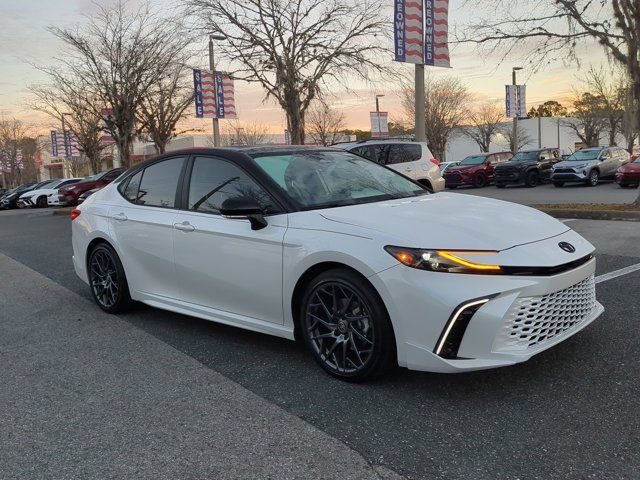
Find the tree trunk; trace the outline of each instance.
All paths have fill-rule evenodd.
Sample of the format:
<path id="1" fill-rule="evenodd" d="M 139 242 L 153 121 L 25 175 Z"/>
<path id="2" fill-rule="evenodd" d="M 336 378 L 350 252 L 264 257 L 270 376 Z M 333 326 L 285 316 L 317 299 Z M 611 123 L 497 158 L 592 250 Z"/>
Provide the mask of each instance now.
<path id="1" fill-rule="evenodd" d="M 291 140 L 292 145 L 304 145 L 305 139 L 305 129 L 304 114 L 298 111 L 294 111 L 292 112 L 287 112 L 287 115 Z"/>
<path id="2" fill-rule="evenodd" d="M 633 80 L 632 85 L 632 90 L 634 102 L 636 109 L 635 115 L 636 117 L 636 121 L 635 128 L 640 129 L 640 68 L 630 68 L 629 71 L 630 75 Z M 640 208 L 640 188 L 638 188 L 638 196 L 633 204 L 636 208 Z M 637 62 L 635 62 L 635 66 L 638 66 Z"/>

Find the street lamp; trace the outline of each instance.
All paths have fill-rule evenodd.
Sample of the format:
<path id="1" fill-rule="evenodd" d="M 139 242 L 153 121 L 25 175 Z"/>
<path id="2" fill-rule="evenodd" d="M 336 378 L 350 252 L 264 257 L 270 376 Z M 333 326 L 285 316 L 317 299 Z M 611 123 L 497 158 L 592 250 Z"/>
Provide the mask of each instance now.
<path id="1" fill-rule="evenodd" d="M 512 152 L 513 154 L 517 153 L 518 147 L 518 130 L 517 132 L 518 124 L 518 117 L 517 112 L 513 118 L 512 143 Z M 521 67 L 512 67 L 512 85 L 515 87 L 517 84 L 516 72 L 524 69 Z"/>
<path id="2" fill-rule="evenodd" d="M 215 73 L 214 48 L 213 43 L 214 40 L 223 40 L 227 37 L 219 34 L 209 34 L 209 67 L 213 74 L 214 84 L 214 92 L 217 92 L 216 78 Z M 219 124 L 217 116 L 218 112 L 216 111 L 216 116 L 212 120 L 213 130 L 213 134 L 214 146 L 220 146 L 220 137 Z"/>
<path id="3" fill-rule="evenodd" d="M 382 136 L 381 125 L 380 115 L 379 102 L 379 98 L 386 96 L 383 94 L 376 94 L 375 97 L 376 107 L 376 111 L 378 127 L 378 132 L 379 136 Z"/>

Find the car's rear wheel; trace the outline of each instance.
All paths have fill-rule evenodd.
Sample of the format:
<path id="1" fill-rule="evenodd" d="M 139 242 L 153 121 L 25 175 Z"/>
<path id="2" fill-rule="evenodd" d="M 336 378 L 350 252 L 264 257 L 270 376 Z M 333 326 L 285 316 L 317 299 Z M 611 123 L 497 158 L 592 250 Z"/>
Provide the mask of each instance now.
<path id="1" fill-rule="evenodd" d="M 483 173 L 478 173 L 474 178 L 474 186 L 477 188 L 482 188 L 486 186 L 487 182 L 487 178 L 485 174 Z"/>
<path id="2" fill-rule="evenodd" d="M 564 182 L 560 182 L 556 181 L 557 182 L 553 182 L 553 184 L 554 186 L 559 188 L 564 186 Z"/>
<path id="3" fill-rule="evenodd" d="M 87 263 L 89 281 L 93 298 L 100 308 L 109 313 L 115 314 L 124 312 L 131 306 L 132 302 L 124 270 L 120 260 L 114 249 L 109 245 L 105 243 L 100 243 L 92 250 Z"/>
<path id="4" fill-rule="evenodd" d="M 340 379 L 351 381 L 360 381 L 385 371 L 395 363 L 395 340 L 392 327 L 383 303 L 376 291 L 367 281 L 355 273 L 345 269 L 335 269 L 319 274 L 308 286 L 304 295 L 300 313 L 300 325 L 301 333 L 314 358 L 326 372 Z"/>
<path id="5" fill-rule="evenodd" d="M 599 172 L 596 170 L 592 170 L 589 174 L 587 181 L 587 185 L 592 187 L 596 186 L 599 182 Z"/>
<path id="6" fill-rule="evenodd" d="M 539 183 L 539 174 L 535 171 L 531 171 L 526 174 L 525 184 L 529 187 L 536 187 Z"/>
<path id="7" fill-rule="evenodd" d="M 47 207 L 47 198 L 44 196 L 40 196 L 36 201 L 36 207 L 40 208 L 44 208 Z"/>

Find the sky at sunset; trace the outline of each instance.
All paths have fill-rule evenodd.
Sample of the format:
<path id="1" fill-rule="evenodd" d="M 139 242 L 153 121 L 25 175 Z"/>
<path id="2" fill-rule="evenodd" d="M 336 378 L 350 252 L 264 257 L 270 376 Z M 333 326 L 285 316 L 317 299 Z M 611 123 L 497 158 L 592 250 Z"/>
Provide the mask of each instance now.
<path id="1" fill-rule="evenodd" d="M 47 79 L 31 65 L 55 65 L 55 56 L 60 54 L 61 45 L 46 29 L 47 25 L 69 26 L 83 21 L 83 14 L 90 14 L 95 6 L 90 0 L 0 0 L 0 113 L 22 119 L 43 128 L 48 128 L 46 119 L 30 111 L 27 106 L 29 96 L 26 87 L 31 84 L 45 83 Z M 502 101 L 505 83 L 510 83 L 511 67 L 518 64 L 517 58 L 510 59 L 501 65 L 497 65 L 497 57 L 482 57 L 471 46 L 451 46 L 452 69 L 428 69 L 435 75 L 453 75 L 465 82 L 478 101 Z M 374 106 L 374 93 L 382 93 L 386 96 L 381 99 L 381 110 L 389 110 L 391 120 L 400 118 L 402 114 L 394 78 L 385 78 L 368 83 L 354 79 L 349 81 L 350 90 L 339 84 L 332 85 L 326 98 L 333 107 L 344 111 L 348 127 L 368 129 L 368 113 Z M 519 72 L 520 78 L 528 84 L 528 106 L 552 99 L 567 101 L 580 73 L 575 66 L 566 66 L 559 63 L 550 65 L 543 70 L 535 73 L 530 68 Z M 240 120 L 265 124 L 275 133 L 282 132 L 285 123 L 280 108 L 272 102 L 264 100 L 264 93 L 258 85 L 236 82 L 236 103 Z M 590 65 L 606 65 L 605 56 L 597 45 L 582 47 L 583 69 Z M 469 18 L 470 12 L 463 9 L 461 0 L 451 0 L 450 23 L 453 27 Z M 399 72 L 412 75 L 413 65 L 396 63 Z M 188 123 L 196 127 L 208 128 L 209 120 L 194 120 Z M 158 5 L 168 9 L 168 2 L 154 1 Z M 200 66 L 205 66 L 207 61 L 204 54 Z M 392 0 L 388 0 L 391 17 Z M 203 37 L 203 52 L 207 42 Z M 389 63 L 393 53 L 390 47 Z"/>

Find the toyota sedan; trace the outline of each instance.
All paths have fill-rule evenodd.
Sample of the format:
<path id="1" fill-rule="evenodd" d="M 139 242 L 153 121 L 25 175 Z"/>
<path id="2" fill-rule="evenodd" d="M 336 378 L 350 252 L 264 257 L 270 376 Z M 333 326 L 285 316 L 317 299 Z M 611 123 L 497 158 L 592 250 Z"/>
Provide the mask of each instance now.
<path id="1" fill-rule="evenodd" d="M 322 148 L 288 147 L 259 147 L 242 149 L 198 149 L 167 154 L 134 167 L 93 195 L 72 213 L 73 262 L 78 276 L 88 284 L 97 305 L 110 314 L 124 312 L 132 301 L 233 326 L 305 342 L 313 358 L 331 375 L 356 382 L 398 365 L 412 369 L 437 372 L 458 372 L 512 365 L 548 349 L 583 329 L 604 311 L 594 295 L 595 247 L 567 226 L 537 210 L 516 204 L 453 193 L 430 194 L 423 186 L 386 167 L 344 151 Z"/>

